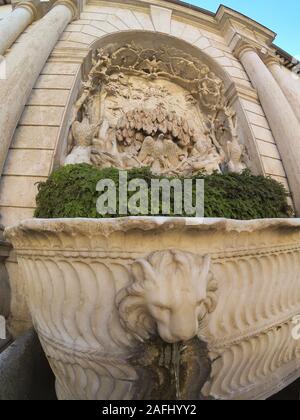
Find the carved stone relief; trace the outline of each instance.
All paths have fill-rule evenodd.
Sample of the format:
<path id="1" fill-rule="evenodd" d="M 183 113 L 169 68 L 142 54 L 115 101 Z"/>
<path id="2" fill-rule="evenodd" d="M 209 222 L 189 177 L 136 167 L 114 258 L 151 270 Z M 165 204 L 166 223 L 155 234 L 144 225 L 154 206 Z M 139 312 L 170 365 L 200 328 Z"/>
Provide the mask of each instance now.
<path id="1" fill-rule="evenodd" d="M 6 235 L 16 251 L 34 324 L 56 379 L 56 391 L 59 399 L 89 400 L 168 399 L 260 399 L 267 398 L 298 378 L 300 373 L 300 341 L 293 337 L 294 324 L 300 312 L 300 290 L 298 277 L 300 262 L 300 221 L 295 219 L 243 221 L 206 219 L 196 223 L 190 219 L 163 219 L 145 217 L 107 220 L 87 219 L 48 220 L 32 219 L 6 230 Z"/>
<path id="2" fill-rule="evenodd" d="M 132 43 L 121 47 L 111 46 L 109 51 L 98 50 L 94 53 L 93 64 L 88 79 L 83 85 L 83 91 L 75 105 L 72 125 L 70 130 L 68 154 L 65 163 L 90 163 L 100 168 L 113 167 L 124 169 L 149 166 L 155 174 L 192 175 L 200 171 L 211 172 L 240 172 L 246 168 L 243 162 L 243 147 L 239 142 L 237 135 L 237 123 L 235 114 L 227 104 L 224 93 L 224 83 L 209 68 L 198 60 L 172 47 L 161 46 L 159 50 L 145 49 Z"/>
<path id="3" fill-rule="evenodd" d="M 140 339 L 147 339 L 157 331 L 162 339 L 168 343 L 175 343 L 181 341 L 188 341 L 196 336 L 199 328 L 199 321 L 213 308 L 211 295 L 216 289 L 210 270 L 210 255 L 201 256 L 176 250 L 167 250 L 153 253 L 146 258 L 136 261 L 131 268 L 134 283 L 120 293 L 118 307 L 123 324 L 132 334 Z M 185 318 L 181 317 L 184 312 Z"/>

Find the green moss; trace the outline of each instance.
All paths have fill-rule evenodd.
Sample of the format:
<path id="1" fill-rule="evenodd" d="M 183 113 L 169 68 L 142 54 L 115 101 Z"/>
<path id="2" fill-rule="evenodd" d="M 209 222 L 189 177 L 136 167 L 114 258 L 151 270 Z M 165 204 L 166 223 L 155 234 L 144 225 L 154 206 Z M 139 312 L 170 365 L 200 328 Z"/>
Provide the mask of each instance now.
<path id="1" fill-rule="evenodd" d="M 287 193 L 283 186 L 271 178 L 251 175 L 248 170 L 241 174 L 214 174 L 210 175 L 200 174 L 193 179 L 205 179 L 205 217 L 222 217 L 242 220 L 266 218 L 292 217 L 292 211 L 287 202 Z M 118 169 L 104 169 L 100 170 L 87 164 L 66 165 L 53 172 L 47 181 L 38 185 L 37 206 L 34 217 L 41 218 L 61 218 L 76 217 L 101 218 L 96 209 L 96 203 L 100 193 L 96 191 L 96 185 L 100 179 L 112 179 L 115 183 L 118 190 L 119 173 Z M 128 181 L 137 178 L 144 179 L 150 187 L 152 178 L 158 178 L 153 176 L 148 168 L 128 170 Z M 109 217 L 119 217 L 115 215 Z"/>

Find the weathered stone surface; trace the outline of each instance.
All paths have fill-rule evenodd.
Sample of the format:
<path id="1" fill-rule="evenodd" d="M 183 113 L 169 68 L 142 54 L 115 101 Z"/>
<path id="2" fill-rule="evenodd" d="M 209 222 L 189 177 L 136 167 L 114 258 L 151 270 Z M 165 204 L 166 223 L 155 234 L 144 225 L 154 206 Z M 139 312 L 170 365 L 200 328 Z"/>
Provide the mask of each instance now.
<path id="1" fill-rule="evenodd" d="M 9 226 L 13 225 L 19 220 L 24 220 L 33 217 L 34 212 L 34 208 L 30 208 L 7 206 L 2 206 L 1 204 L 0 208 L 1 220 L 0 218 L 1 223 L 5 226 Z"/>
<path id="2" fill-rule="evenodd" d="M 281 159 L 277 148 L 276 145 L 266 142 L 258 140 L 257 142 L 259 150 L 262 156 L 269 157 L 280 160 Z"/>
<path id="3" fill-rule="evenodd" d="M 30 313 L 28 307 L 26 295 L 26 286 L 22 280 L 22 275 L 20 271 L 20 267 L 17 262 L 15 258 L 14 259 L 11 254 L 10 257 L 6 260 L 5 265 L 9 278 L 10 300 L 9 299 L 10 310 L 8 323 L 11 331 L 14 336 L 18 336 L 23 333 L 32 326 L 32 322 Z"/>
<path id="4" fill-rule="evenodd" d="M 262 159 L 264 164 L 265 170 L 267 174 L 275 175 L 285 177 L 286 175 L 284 168 L 282 164 L 281 160 L 270 158 L 272 157 L 267 157 L 263 156 Z"/>
<path id="5" fill-rule="evenodd" d="M 0 316 L 8 317 L 10 312 L 10 291 L 8 275 L 5 265 L 5 260 L 8 256 L 11 249 L 11 246 L 4 240 L 3 235 L 3 228 L 0 224 Z M 0 341 L 0 347 L 1 345 L 1 339 Z"/>
<path id="6" fill-rule="evenodd" d="M 37 192 L 37 183 L 41 181 L 45 181 L 46 177 L 42 177 L 38 176 L 34 177 L 16 176 L 11 176 L 3 175 L 1 179 L 0 194 L 0 206 L 24 207 L 28 207 L 35 208 L 35 199 Z"/>
<path id="7" fill-rule="evenodd" d="M 37 81 L 35 88 L 40 89 L 71 89 L 72 85 L 73 85 L 74 79 L 71 75 L 50 75 L 46 74 L 48 75 L 41 75 Z"/>
<path id="8" fill-rule="evenodd" d="M 40 345 L 38 338 L 33 330 L 27 331 L 27 333 L 20 337 L 3 352 L 0 355 L 0 400 L 55 400 L 54 381 L 53 375 Z"/>
<path id="9" fill-rule="evenodd" d="M 0 172 L 2 172 L 12 139 L 23 110 L 38 77 L 61 33 L 73 17 L 75 7 L 70 3 L 56 4 L 46 16 L 35 25 L 33 30 L 29 34 L 27 38 L 16 46 L 5 58 L 5 65 L 6 69 L 4 77 L 1 73 L 0 84 L 0 100 L 1 104 L 0 123 L 1 128 L 0 135 Z M 47 36 L 44 35 L 47 30 Z"/>
<path id="10" fill-rule="evenodd" d="M 156 31 L 169 34 L 171 29 L 171 24 L 172 10 L 165 8 L 152 5 L 150 6 L 151 10 L 151 15 L 152 21 Z"/>
<path id="11" fill-rule="evenodd" d="M 69 90 L 43 89 L 33 89 L 30 97 L 28 101 L 28 105 L 41 106 L 60 106 L 64 107 L 67 103 L 70 92 Z"/>
<path id="12" fill-rule="evenodd" d="M 59 399 L 132 399 L 137 391 L 134 385 L 139 383 L 142 375 L 145 387 L 151 387 L 151 373 L 155 368 L 151 361 L 136 364 L 127 360 L 139 359 L 151 349 L 156 353 L 160 351 L 154 338 L 158 335 L 168 344 L 192 339 L 196 335 L 207 347 L 206 356 L 210 362 L 211 371 L 198 395 L 219 399 L 264 399 L 285 387 L 300 376 L 300 341 L 293 338 L 293 317 L 300 313 L 300 289 L 298 278 L 300 255 L 300 219 L 272 219 L 243 222 L 223 219 L 200 219 L 140 217 L 102 220 L 88 219 L 29 220 L 6 230 L 6 236 L 13 244 L 17 252 L 32 316 L 50 363 L 57 376 L 57 390 Z M 185 361 L 191 370 L 192 359 L 187 357 Z M 84 388 L 76 380 L 84 377 Z M 66 373 L 71 371 L 73 380 Z M 143 374 L 146 365 L 148 374 Z"/>
<path id="13" fill-rule="evenodd" d="M 281 88 L 295 113 L 300 123 L 300 76 L 294 73 L 282 66 L 279 60 L 271 60 L 268 66 L 271 72 Z"/>
<path id="14" fill-rule="evenodd" d="M 53 150 L 55 146 L 57 140 L 57 136 L 59 131 L 58 127 L 42 126 L 22 126 L 20 125 L 15 132 L 15 134 L 12 143 L 12 148 L 17 149 L 48 149 Z"/>
<path id="15" fill-rule="evenodd" d="M 50 173 L 53 152 L 50 150 L 28 150 L 16 149 L 10 151 L 9 155 L 3 170 L 3 174 L 8 175 L 16 175 L 43 176 L 47 177 Z"/>
<path id="16" fill-rule="evenodd" d="M 280 160 L 287 155 L 282 148 L 279 153 L 277 146 L 278 140 L 288 142 L 288 130 L 279 136 L 277 124 L 281 124 L 281 112 L 273 112 L 275 101 L 271 100 L 266 107 L 265 95 L 259 92 L 263 108 L 253 87 L 257 88 L 256 80 L 251 84 L 242 64 L 231 52 L 236 38 L 245 36 L 263 56 L 266 48 L 266 57 L 275 53 L 272 44 L 274 36 L 272 32 L 243 16 L 221 7 L 216 17 L 171 3 L 160 2 L 151 6 L 141 2 L 124 4 L 106 1 L 84 6 L 80 18 L 74 23 L 68 25 L 49 60 L 41 72 L 27 105 L 22 123 L 15 132 L 11 145 L 0 187 L 1 222 L 8 226 L 32 215 L 35 207 L 36 182 L 45 179 L 53 165 L 54 155 L 62 163 L 65 157 L 69 121 L 73 121 L 72 103 L 76 101 L 78 90 L 81 62 L 84 72 L 88 71 L 90 48 L 96 40 L 101 48 L 107 45 L 121 42 L 142 41 L 149 31 L 156 35 L 151 45 L 157 54 L 162 44 L 183 45 L 182 51 L 193 55 L 197 48 L 199 61 L 208 60 L 209 67 L 226 85 L 225 96 L 237 113 L 237 132 L 241 143 L 245 145 L 250 157 L 250 166 L 256 173 L 269 174 L 288 188 L 287 174 Z M 9 52 L 10 58 L 15 54 L 14 68 L 20 70 L 11 81 L 10 88 L 3 96 L 11 99 L 10 105 L 3 108 L 8 110 L 7 116 L 11 118 L 16 109 L 20 111 L 9 126 L 11 134 L 29 96 L 32 84 L 27 84 L 28 78 L 37 77 L 36 68 L 42 68 L 45 58 L 40 62 L 31 62 L 31 66 L 16 66 L 24 52 L 26 61 L 36 52 L 40 58 L 45 51 L 49 54 L 50 31 L 52 39 L 60 34 L 51 31 L 57 23 L 62 22 L 62 15 L 68 15 L 66 22 L 70 20 L 70 12 L 65 10 L 65 6 L 60 6 L 60 12 L 56 17 L 55 24 L 46 29 L 48 38 L 42 36 L 38 37 L 38 45 L 26 49 L 19 46 L 26 45 L 39 22 L 32 25 L 18 39 Z M 21 331 L 31 322 L 24 299 L 25 293 L 16 263 L 10 260 L 7 264 L 13 296 L 11 317 L 15 331 Z M 275 62 L 265 62 L 299 120 L 299 105 L 300 83 L 291 71 Z M 197 121 L 197 127 L 203 122 L 201 117 L 186 109 L 182 111 L 182 106 L 186 101 L 176 83 L 171 90 L 174 99 L 178 99 L 177 112 L 189 117 L 189 121 Z M 109 97 L 105 104 L 113 107 L 107 112 L 116 113 L 121 97 Z M 21 16 L 17 26 L 11 24 L 6 36 L 20 30 L 24 20 Z M 5 141 L 10 139 L 4 122 L 0 125 Z M 235 96 L 227 96 L 233 85 L 237 89 Z M 230 153 L 241 158 L 240 149 L 235 149 Z M 135 83 L 137 90 L 146 91 L 141 83 Z M 2 43 L 10 40 L 0 36 L 0 55 Z M 145 159 L 149 162 L 153 157 L 149 152 L 151 146 Z M 189 67 L 179 74 L 186 78 Z M 129 105 L 131 101 L 124 99 L 124 110 Z M 113 126 L 117 123 L 111 115 L 109 119 Z M 122 134 L 122 139 L 131 139 L 130 135 Z M 202 159 L 207 169 L 209 161 Z M 101 154 L 95 154 L 101 163 Z M 167 103 L 167 96 L 163 95 L 163 101 Z M 167 86 L 165 78 L 161 85 Z M 273 94 L 275 89 L 267 88 Z M 160 153 L 154 152 L 158 159 Z M 298 173 L 294 170 L 291 177 Z M 100 119 L 90 123 L 99 123 Z M 27 73 L 27 80 L 22 79 Z M 156 84 L 151 81 L 148 86 Z"/>
<path id="17" fill-rule="evenodd" d="M 46 126 L 44 125 L 53 126 L 60 126 L 62 119 L 64 109 L 62 107 L 46 106 L 33 106 L 29 105 L 25 107 L 25 108 L 20 121 L 20 125 L 35 125 Z"/>
<path id="18" fill-rule="evenodd" d="M 283 170 L 287 175 L 294 202 L 297 216 L 300 212 L 300 192 L 299 188 L 300 180 L 300 154 L 299 143 L 300 123 L 287 98 L 267 67 L 265 65 L 257 52 L 256 46 L 251 45 L 248 41 L 245 42 L 241 36 L 236 46 L 236 54 L 240 59 L 244 66 L 254 87 L 257 89 L 260 100 L 273 133 L 284 166 Z M 272 162 L 271 172 L 267 171 L 269 173 L 274 173 L 274 163 Z M 276 175 L 281 175 L 277 172 Z"/>
<path id="19" fill-rule="evenodd" d="M 275 144 L 275 141 L 272 133 L 271 130 L 266 129 L 259 126 L 253 125 L 252 124 L 252 128 L 256 137 L 257 138 L 261 140 Z"/>
<path id="20" fill-rule="evenodd" d="M 19 7 L 10 13 L 3 17 L 0 22 L 0 56 L 4 54 L 6 50 L 10 47 L 22 32 L 32 23 L 35 17 L 36 10 L 33 3 L 31 8 L 29 3 L 29 6 Z"/>
<path id="21" fill-rule="evenodd" d="M 262 127 L 268 129 L 270 128 L 267 119 L 263 116 L 257 115 L 256 113 L 248 112 L 249 121 L 253 124 L 257 126 Z"/>

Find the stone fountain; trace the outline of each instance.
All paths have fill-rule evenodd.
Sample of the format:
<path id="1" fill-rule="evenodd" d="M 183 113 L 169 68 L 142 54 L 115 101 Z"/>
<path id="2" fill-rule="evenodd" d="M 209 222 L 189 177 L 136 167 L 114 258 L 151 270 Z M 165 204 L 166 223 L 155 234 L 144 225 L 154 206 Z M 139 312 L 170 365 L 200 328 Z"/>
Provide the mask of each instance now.
<path id="1" fill-rule="evenodd" d="M 295 323 L 300 312 L 300 221 L 296 219 L 283 219 L 248 221 L 238 221 L 219 219 L 129 217 L 116 219 L 31 219 L 6 230 L 6 238 L 14 245 L 26 287 L 26 295 L 35 327 L 56 379 L 56 391 L 59 399 L 207 399 L 264 399 L 291 383 L 300 376 L 300 340 L 295 340 Z"/>
<path id="2" fill-rule="evenodd" d="M 300 376 L 300 342 L 295 334 L 300 312 L 300 219 L 278 219 L 239 221 L 221 219 L 126 217 L 110 219 L 30 219 L 6 230 L 6 238 L 13 244 L 26 288 L 26 296 L 35 327 L 56 379 L 56 390 L 59 399 L 89 400 L 140 399 L 264 399 L 286 386 Z M 114 167 L 123 170 L 148 166 L 154 174 L 191 177 L 200 171 L 225 173 L 242 171 L 253 163 L 252 153 L 228 95 L 229 88 L 215 71 L 210 60 L 196 58 L 171 45 L 161 45 L 159 50 L 154 50 L 151 38 L 142 45 L 131 42 L 94 51 L 90 71 L 73 109 L 66 151 L 61 164 L 87 163 L 102 169 Z"/>

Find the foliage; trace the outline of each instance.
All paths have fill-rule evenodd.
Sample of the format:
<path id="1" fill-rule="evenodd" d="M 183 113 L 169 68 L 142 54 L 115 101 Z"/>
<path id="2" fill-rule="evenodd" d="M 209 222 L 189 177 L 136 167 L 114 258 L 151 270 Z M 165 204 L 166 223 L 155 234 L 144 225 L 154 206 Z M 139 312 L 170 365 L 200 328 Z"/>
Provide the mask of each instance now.
<path id="1" fill-rule="evenodd" d="M 211 175 L 200 173 L 192 179 L 205 179 L 205 217 L 220 217 L 243 220 L 266 218 L 292 217 L 292 210 L 287 201 L 287 193 L 283 186 L 271 178 L 251 175 L 248 170 L 240 174 L 221 174 L 215 173 Z M 38 185 L 37 206 L 35 214 L 36 218 L 72 218 L 76 217 L 101 218 L 102 216 L 97 213 L 96 203 L 100 194 L 96 189 L 97 182 L 102 179 L 110 179 L 114 181 L 118 192 L 119 182 L 119 169 L 110 168 L 100 170 L 87 164 L 77 164 L 64 166 L 53 172 L 47 181 Z M 150 187 L 152 178 L 157 178 L 147 168 L 128 170 L 128 181 L 137 178 L 145 180 Z M 117 214 L 105 217 L 119 217 Z M 192 194 L 195 195 L 195 186 Z M 173 194 L 171 194 L 171 202 L 173 199 Z M 133 194 L 128 192 L 128 197 Z"/>

